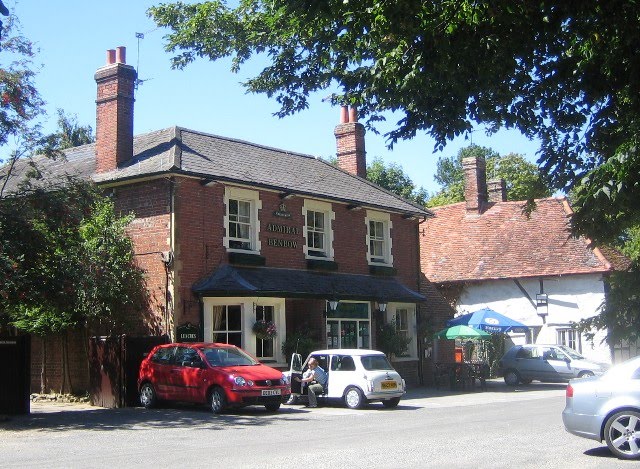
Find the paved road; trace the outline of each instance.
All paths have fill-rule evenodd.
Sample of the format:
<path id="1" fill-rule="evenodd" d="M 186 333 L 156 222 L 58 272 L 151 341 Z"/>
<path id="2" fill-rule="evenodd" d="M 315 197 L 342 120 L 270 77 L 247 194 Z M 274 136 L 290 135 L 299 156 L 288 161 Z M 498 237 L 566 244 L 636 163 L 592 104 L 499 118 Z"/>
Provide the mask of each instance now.
<path id="1" fill-rule="evenodd" d="M 355 468 L 440 467 L 509 468 L 599 468 L 638 467 L 636 462 L 621 461 L 611 456 L 606 447 L 597 442 L 574 437 L 564 430 L 560 416 L 564 403 L 564 386 L 535 384 L 511 390 L 499 382 L 491 382 L 488 391 L 462 394 L 426 389 L 411 390 L 397 409 L 386 409 L 376 403 L 363 410 L 351 410 L 338 406 L 309 409 L 299 406 L 284 406 L 277 414 L 270 414 L 258 406 L 215 417 L 206 408 L 176 407 L 147 410 L 141 408 L 105 409 L 79 405 L 33 404 L 31 416 L 19 416 L 0 424 L 0 468 L 49 467 L 189 467 L 294 468 L 308 467 Z"/>

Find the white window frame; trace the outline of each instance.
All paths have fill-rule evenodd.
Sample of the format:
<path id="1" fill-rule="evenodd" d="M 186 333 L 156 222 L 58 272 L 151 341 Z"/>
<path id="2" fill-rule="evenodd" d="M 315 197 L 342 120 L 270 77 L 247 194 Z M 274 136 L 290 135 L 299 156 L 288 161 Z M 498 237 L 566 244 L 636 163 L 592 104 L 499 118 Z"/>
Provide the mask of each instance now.
<path id="1" fill-rule="evenodd" d="M 374 334 L 371 310 L 371 305 L 369 302 L 357 301 L 341 301 L 341 303 L 359 303 L 367 305 L 367 319 L 359 318 L 337 317 L 327 317 L 325 321 L 325 330 L 328 335 L 330 331 L 329 322 L 338 322 L 338 328 L 341 332 L 343 322 L 356 322 L 356 343 L 359 345 L 355 348 L 362 349 L 367 349 L 372 347 L 373 335 Z M 366 323 L 368 330 L 368 342 L 367 346 L 360 346 L 361 336 L 361 323 Z M 327 343 L 327 349 L 337 349 L 344 348 L 342 342 L 342 336 L 338 335 L 338 346 L 336 347 Z M 328 302 L 327 301 L 326 308 L 329 307 Z"/>
<path id="2" fill-rule="evenodd" d="M 211 342 L 213 339 L 212 333 L 213 323 L 213 306 L 241 305 L 242 337 L 242 348 L 255 356 L 256 352 L 255 340 L 256 338 L 252 330 L 254 324 L 256 320 L 254 309 L 254 304 L 274 307 L 274 320 L 277 330 L 277 334 L 274 338 L 274 355 L 275 364 L 279 366 L 286 366 L 286 360 L 281 350 L 282 343 L 286 340 L 286 325 L 285 302 L 285 298 L 268 298 L 224 297 L 204 297 L 203 301 L 204 315 L 203 320 L 204 338 L 204 342 Z"/>
<path id="3" fill-rule="evenodd" d="M 386 311 L 385 320 L 395 326 L 397 325 L 396 318 L 399 310 L 406 310 L 407 314 L 407 337 L 411 339 L 407 347 L 407 354 L 399 357 L 395 357 L 395 360 L 413 360 L 417 359 L 417 326 L 416 305 L 411 303 L 389 303 Z"/>
<path id="4" fill-rule="evenodd" d="M 260 360 L 275 360 L 277 356 L 277 352 L 275 348 L 276 344 L 275 341 L 277 336 L 270 339 L 261 339 L 254 337 L 253 345 L 255 350 L 255 356 Z M 274 355 L 273 356 L 259 355 L 257 344 L 259 340 L 263 343 L 267 341 L 271 341 Z M 254 305 L 254 321 L 258 321 L 258 308 L 266 308 L 270 307 L 273 308 L 272 314 L 273 318 L 273 321 L 276 325 L 277 330 L 277 318 L 276 309 L 275 305 L 269 305 L 262 303 Z"/>
<path id="5" fill-rule="evenodd" d="M 319 259 L 332 261 L 334 260 L 333 237 L 333 222 L 335 219 L 335 213 L 332 209 L 331 203 L 314 200 L 305 199 L 303 204 L 302 211 L 304 223 L 303 226 L 303 234 L 305 241 L 303 247 L 305 258 L 310 259 Z M 311 253 L 308 246 L 309 232 L 307 222 L 307 215 L 310 211 L 323 213 L 325 226 L 323 239 L 324 247 L 323 252 L 325 256 L 318 256 Z"/>
<path id="6" fill-rule="evenodd" d="M 556 343 L 559 345 L 564 345 L 569 347 L 573 349 L 579 353 L 582 353 L 581 336 L 579 332 L 575 329 L 568 327 L 563 328 L 556 328 Z M 573 342 L 575 342 L 575 345 L 571 346 L 572 339 L 567 336 L 573 336 Z"/>
<path id="7" fill-rule="evenodd" d="M 226 186 L 224 195 L 225 213 L 224 219 L 225 233 L 223 240 L 223 244 L 228 252 L 238 252 L 254 254 L 259 254 L 261 249 L 261 244 L 259 240 L 260 224 L 258 213 L 262 209 L 262 205 L 258 191 L 251 190 L 237 187 Z M 249 237 L 250 249 L 245 249 L 231 248 L 230 244 L 235 238 L 230 237 L 230 221 L 229 212 L 230 200 L 236 200 L 250 203 L 250 232 Z"/>
<path id="8" fill-rule="evenodd" d="M 367 210 L 367 215 L 365 219 L 367 234 L 366 238 L 367 258 L 369 265 L 393 266 L 392 245 L 391 232 L 392 224 L 389 213 Z M 382 262 L 372 260 L 375 256 L 372 255 L 370 246 L 372 239 L 370 231 L 370 222 L 377 222 L 382 223 L 383 227 L 383 245 Z"/>

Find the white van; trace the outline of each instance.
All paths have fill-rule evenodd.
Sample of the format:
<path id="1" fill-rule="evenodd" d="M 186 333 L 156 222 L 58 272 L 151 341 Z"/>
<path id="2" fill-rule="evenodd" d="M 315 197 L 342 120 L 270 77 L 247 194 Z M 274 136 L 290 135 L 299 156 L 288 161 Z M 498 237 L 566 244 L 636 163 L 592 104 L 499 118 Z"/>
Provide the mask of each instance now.
<path id="1" fill-rule="evenodd" d="M 396 407 L 406 391 L 405 382 L 391 364 L 384 353 L 379 351 L 363 349 L 331 349 L 315 351 L 309 354 L 303 364 L 301 355 L 295 353 L 292 357 L 290 371 L 284 373 L 291 385 L 292 395 L 291 403 L 302 397 L 306 397 L 306 392 L 300 383 L 292 378 L 301 376 L 307 370 L 309 359 L 313 357 L 328 374 L 328 382 L 323 394 L 318 395 L 318 399 L 342 400 L 347 407 L 355 409 L 360 408 L 372 401 L 381 401 L 385 407 Z"/>

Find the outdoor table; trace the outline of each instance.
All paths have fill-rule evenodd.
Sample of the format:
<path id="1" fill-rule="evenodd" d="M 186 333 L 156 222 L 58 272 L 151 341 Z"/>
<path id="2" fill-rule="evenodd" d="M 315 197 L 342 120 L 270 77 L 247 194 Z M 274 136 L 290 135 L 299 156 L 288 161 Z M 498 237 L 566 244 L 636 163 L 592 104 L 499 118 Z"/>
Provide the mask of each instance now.
<path id="1" fill-rule="evenodd" d="M 470 362 L 443 362 L 435 364 L 435 368 L 434 379 L 436 387 L 440 387 L 442 378 L 449 384 L 450 389 L 454 390 L 459 389 L 466 389 L 468 385 L 472 390 L 475 386 L 476 379 L 478 381 L 482 390 L 486 390 L 486 379 L 488 376 L 488 364 L 485 362 L 474 361 Z"/>

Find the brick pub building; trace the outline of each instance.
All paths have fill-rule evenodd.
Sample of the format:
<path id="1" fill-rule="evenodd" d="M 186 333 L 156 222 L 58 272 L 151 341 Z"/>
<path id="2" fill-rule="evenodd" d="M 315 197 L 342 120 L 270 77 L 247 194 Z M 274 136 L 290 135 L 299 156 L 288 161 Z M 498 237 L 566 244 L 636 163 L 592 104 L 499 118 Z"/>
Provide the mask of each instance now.
<path id="1" fill-rule="evenodd" d="M 130 335 L 169 335 L 172 340 L 182 339 L 227 342 L 240 346 L 273 365 L 284 367 L 287 359 L 281 351 L 282 342 L 295 333 L 307 333 L 323 348 L 376 348 L 376 325 L 393 320 L 400 332 L 410 339 L 408 356 L 395 357 L 395 365 L 409 384 L 420 382 L 422 354 L 417 336 L 421 302 L 420 283 L 419 228 L 430 212 L 366 181 L 364 130 L 353 109 L 342 108 L 339 124 L 335 127 L 338 167 L 313 157 L 178 127 L 169 128 L 137 136 L 133 135 L 135 69 L 126 64 L 124 47 L 107 52 L 107 64 L 96 71 L 97 115 L 96 143 L 66 150 L 66 163 L 50 169 L 92 179 L 115 200 L 118 211 L 136 214 L 128 232 L 134 243 L 137 262 L 147 273 L 147 286 L 150 299 L 148 310 L 137 319 L 135 330 L 121 331 Z M 274 322 L 278 332 L 274 339 L 258 339 L 251 329 L 261 319 Z M 39 374 L 40 351 L 33 350 L 33 374 Z M 74 372 L 77 387 L 82 387 L 82 367 L 76 364 Z M 177 331 L 190 331 L 188 335 L 177 337 Z"/>

